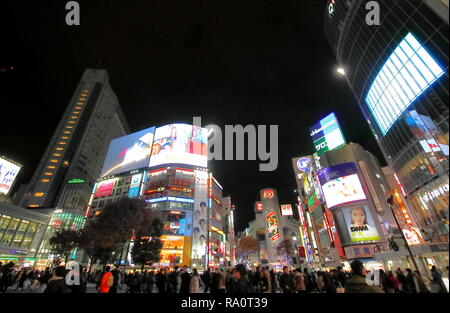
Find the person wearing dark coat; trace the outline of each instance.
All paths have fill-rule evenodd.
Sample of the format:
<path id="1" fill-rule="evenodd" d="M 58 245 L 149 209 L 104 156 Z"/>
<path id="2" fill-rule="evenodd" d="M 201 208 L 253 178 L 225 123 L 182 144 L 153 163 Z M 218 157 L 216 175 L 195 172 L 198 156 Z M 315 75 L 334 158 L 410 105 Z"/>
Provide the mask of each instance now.
<path id="1" fill-rule="evenodd" d="M 187 270 L 187 266 L 185 265 L 184 264 L 181 275 L 180 293 L 189 293 L 190 281 L 191 277 Z"/>
<path id="2" fill-rule="evenodd" d="M 351 262 L 352 276 L 347 282 L 345 288 L 345 293 L 384 293 L 382 289 L 375 285 L 371 285 L 367 284 L 366 279 L 364 266 L 362 262 L 358 260 Z"/>
<path id="3" fill-rule="evenodd" d="M 161 269 L 156 276 L 156 285 L 158 289 L 158 293 L 166 293 L 167 291 L 167 276 L 164 272 L 163 273 L 164 269 Z"/>
<path id="4" fill-rule="evenodd" d="M 211 273 L 209 268 L 201 275 L 201 279 L 203 283 L 204 287 L 204 293 L 207 293 L 209 289 L 212 293 L 211 282 Z"/>
<path id="5" fill-rule="evenodd" d="M 255 290 L 247 275 L 247 271 L 244 265 L 243 264 L 239 264 L 237 265 L 236 266 L 236 270 L 234 273 L 234 277 L 237 279 L 235 293 L 255 293 Z"/>
<path id="6" fill-rule="evenodd" d="M 280 278 L 279 283 L 280 281 L 280 286 L 283 291 L 283 293 L 293 293 L 295 289 L 294 287 L 294 283 L 292 275 L 289 272 L 289 268 L 286 266 L 284 266 L 283 269 L 283 273 Z"/>
<path id="7" fill-rule="evenodd" d="M 70 293 L 70 290 L 67 285 L 65 277 L 67 272 L 66 268 L 63 266 L 57 266 L 55 270 L 51 279 L 49 280 L 48 285 L 44 292 L 45 293 Z"/>
<path id="8" fill-rule="evenodd" d="M 401 285 L 401 292 L 404 293 L 409 293 L 410 291 L 409 292 L 407 281 L 405 276 L 400 268 L 398 268 L 396 274 L 397 278 Z"/>

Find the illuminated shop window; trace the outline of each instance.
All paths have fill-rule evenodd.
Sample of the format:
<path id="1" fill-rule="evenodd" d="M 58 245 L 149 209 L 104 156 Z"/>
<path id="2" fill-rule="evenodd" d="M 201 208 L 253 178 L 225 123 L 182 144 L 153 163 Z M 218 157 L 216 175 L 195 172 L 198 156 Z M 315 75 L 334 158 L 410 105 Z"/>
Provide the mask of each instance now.
<path id="1" fill-rule="evenodd" d="M 39 205 L 35 204 L 31 204 L 27 207 L 39 207 Z"/>
<path id="2" fill-rule="evenodd" d="M 440 77 L 444 74 L 443 70 L 433 58 L 410 32 L 403 40 L 388 59 L 376 77 L 370 88 L 365 100 L 383 135 L 385 135 L 393 124 L 409 105 Z"/>
<path id="3" fill-rule="evenodd" d="M 43 183 L 47 183 L 51 180 L 47 179 L 42 179 L 41 182 Z"/>
<path id="4" fill-rule="evenodd" d="M 81 94 L 80 96 L 85 97 L 89 96 L 86 94 Z"/>
<path id="5" fill-rule="evenodd" d="M 73 114 L 79 114 L 81 112 L 77 111 L 73 111 Z"/>
<path id="6" fill-rule="evenodd" d="M 85 103 L 81 102 L 77 102 L 77 105 L 83 105 Z"/>
<path id="7" fill-rule="evenodd" d="M 74 107 L 74 109 L 80 110 L 81 108 L 81 106 L 78 106 Z"/>
<path id="8" fill-rule="evenodd" d="M 77 116 L 71 116 L 72 119 L 77 119 L 79 117 Z"/>
<path id="9" fill-rule="evenodd" d="M 50 165 L 46 168 L 51 169 L 55 169 L 56 167 L 57 166 Z"/>
<path id="10" fill-rule="evenodd" d="M 87 99 L 85 98 L 81 98 L 80 96 L 79 100 L 81 101 L 85 101 Z"/>
<path id="11" fill-rule="evenodd" d="M 71 134 L 71 132 L 69 131 L 64 131 L 64 134 Z"/>
<path id="12" fill-rule="evenodd" d="M 40 192 L 35 192 L 34 195 L 36 197 L 40 197 L 44 196 L 44 193 Z"/>

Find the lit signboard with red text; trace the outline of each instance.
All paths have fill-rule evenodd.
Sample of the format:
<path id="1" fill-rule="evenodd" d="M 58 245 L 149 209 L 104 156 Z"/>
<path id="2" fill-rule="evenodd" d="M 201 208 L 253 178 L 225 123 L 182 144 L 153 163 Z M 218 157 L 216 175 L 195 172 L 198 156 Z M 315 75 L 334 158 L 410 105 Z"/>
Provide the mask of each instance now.
<path id="1" fill-rule="evenodd" d="M 116 179 L 112 179 L 100 182 L 99 182 L 96 190 L 94 194 L 94 198 L 95 198 L 112 195 L 114 186 L 115 186 Z"/>
<path id="2" fill-rule="evenodd" d="M 273 242 L 280 238 L 281 235 L 280 234 L 279 230 L 278 223 L 275 212 L 273 211 L 266 215 L 266 220 L 268 229 L 269 237 L 271 240 Z"/>

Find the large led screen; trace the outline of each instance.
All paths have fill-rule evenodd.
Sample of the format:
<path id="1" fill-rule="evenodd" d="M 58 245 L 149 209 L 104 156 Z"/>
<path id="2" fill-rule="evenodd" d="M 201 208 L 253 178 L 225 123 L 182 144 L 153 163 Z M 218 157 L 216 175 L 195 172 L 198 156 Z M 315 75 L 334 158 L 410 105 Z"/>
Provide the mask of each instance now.
<path id="1" fill-rule="evenodd" d="M 0 193 L 7 194 L 8 194 L 9 191 L 21 167 L 10 162 L 0 157 Z"/>
<path id="2" fill-rule="evenodd" d="M 121 137 L 112 140 L 107 153 L 101 175 L 101 177 L 111 175 L 117 174 L 141 168 L 147 167 L 150 159 L 152 143 L 154 139 L 155 127 L 152 127 Z"/>
<path id="3" fill-rule="evenodd" d="M 324 170 L 319 171 L 319 178 L 326 203 L 329 209 L 339 205 L 357 201 L 365 200 L 367 199 L 358 176 L 356 167 L 354 163 L 344 163 L 339 165 L 323 169 Z"/>
<path id="4" fill-rule="evenodd" d="M 407 35 L 396 48 L 383 66 L 373 82 L 367 94 L 365 100 L 383 135 L 385 135 L 396 120 L 415 99 L 419 96 L 445 72 L 433 58 L 429 53 L 419 42 L 412 33 L 408 33 Z"/>
<path id="5" fill-rule="evenodd" d="M 346 208 L 343 209 L 343 213 L 347 228 L 349 234 L 352 242 L 357 242 L 359 243 L 376 241 L 381 240 L 377 230 L 372 216 L 368 207 L 366 206 L 356 206 L 358 207 Z"/>
<path id="6" fill-rule="evenodd" d="M 318 155 L 320 155 L 327 151 L 334 150 L 346 144 L 345 140 L 335 114 L 331 112 L 331 114 L 321 120 L 310 128 L 310 134 L 312 138 L 314 146 Z"/>
<path id="7" fill-rule="evenodd" d="M 185 164 L 202 167 L 207 167 L 207 147 L 208 149 L 207 138 L 208 134 L 207 129 L 185 124 L 169 124 L 156 129 L 150 162 L 150 166 L 157 166 L 163 164 L 176 163 Z"/>

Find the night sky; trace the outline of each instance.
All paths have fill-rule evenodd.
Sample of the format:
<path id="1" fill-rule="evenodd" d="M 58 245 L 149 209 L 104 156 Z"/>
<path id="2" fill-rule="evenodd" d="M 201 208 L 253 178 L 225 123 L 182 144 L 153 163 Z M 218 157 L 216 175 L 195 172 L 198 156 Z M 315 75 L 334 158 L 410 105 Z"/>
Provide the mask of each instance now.
<path id="1" fill-rule="evenodd" d="M 11 1 L 7 8 L 2 8 L 0 75 L 0 102 L 2 110 L 2 134 L 0 142 L 0 152 L 24 165 L 14 189 L 29 181 L 70 99 L 85 68 L 95 66 L 108 70 L 111 83 L 133 131 L 154 125 L 158 126 L 173 122 L 192 123 L 192 116 L 202 116 L 202 124 L 233 125 L 279 125 L 279 166 L 275 172 L 259 172 L 259 161 L 212 161 L 209 166 L 224 188 L 225 194 L 230 194 L 237 209 L 236 219 L 237 229 L 242 230 L 253 217 L 253 204 L 263 187 L 275 187 L 278 191 L 282 202 L 294 202 L 295 179 L 290 158 L 314 152 L 307 128 L 331 112 L 336 112 L 347 141 L 360 143 L 381 160 L 381 154 L 349 88 L 343 78 L 335 74 L 336 61 L 323 33 L 323 20 L 327 0 L 258 1 L 224 1 L 212 0 L 152 1 L 148 0 L 128 1 L 107 0 L 103 1 L 79 1 L 81 9 L 81 26 L 66 26 L 65 21 L 65 1 Z"/>

